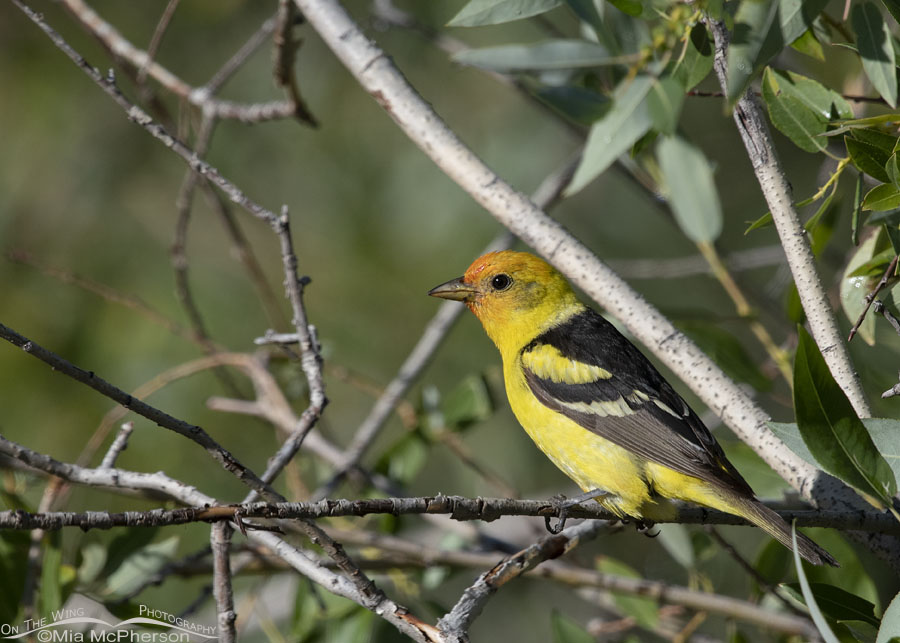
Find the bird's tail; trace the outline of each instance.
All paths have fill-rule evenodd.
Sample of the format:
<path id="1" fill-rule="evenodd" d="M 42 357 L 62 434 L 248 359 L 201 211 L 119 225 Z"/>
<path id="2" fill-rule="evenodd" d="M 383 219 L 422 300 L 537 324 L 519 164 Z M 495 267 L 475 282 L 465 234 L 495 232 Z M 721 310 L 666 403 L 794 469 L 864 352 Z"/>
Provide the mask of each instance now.
<path id="1" fill-rule="evenodd" d="M 766 532 L 789 549 L 793 549 L 790 524 L 773 510 L 767 507 L 754 498 L 741 497 L 734 494 L 729 494 L 728 503 L 732 512 L 746 519 Z M 839 568 L 838 562 L 825 550 L 809 538 L 798 531 L 797 536 L 797 545 L 799 553 L 804 559 L 813 564 L 818 565 L 828 564 Z"/>

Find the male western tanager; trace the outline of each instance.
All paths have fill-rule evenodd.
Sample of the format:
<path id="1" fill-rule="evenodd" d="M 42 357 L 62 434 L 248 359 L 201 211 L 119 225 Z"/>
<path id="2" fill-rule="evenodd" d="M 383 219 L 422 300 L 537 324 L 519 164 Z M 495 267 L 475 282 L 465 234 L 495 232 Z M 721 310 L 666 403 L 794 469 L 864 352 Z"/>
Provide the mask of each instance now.
<path id="1" fill-rule="evenodd" d="M 541 450 L 586 492 L 576 503 L 592 497 L 617 516 L 651 520 L 671 519 L 676 511 L 667 499 L 689 501 L 743 517 L 791 548 L 791 528 L 777 513 L 761 504 L 700 419 L 640 351 L 599 314 L 580 302 L 563 276 L 544 261 L 528 253 L 505 251 L 488 254 L 476 260 L 462 276 L 431 289 L 429 295 L 464 302 L 480 321 L 502 356 L 506 391 L 515 416 Z M 812 563 L 837 565 L 834 559 L 813 541 L 798 533 L 799 554 Z"/>

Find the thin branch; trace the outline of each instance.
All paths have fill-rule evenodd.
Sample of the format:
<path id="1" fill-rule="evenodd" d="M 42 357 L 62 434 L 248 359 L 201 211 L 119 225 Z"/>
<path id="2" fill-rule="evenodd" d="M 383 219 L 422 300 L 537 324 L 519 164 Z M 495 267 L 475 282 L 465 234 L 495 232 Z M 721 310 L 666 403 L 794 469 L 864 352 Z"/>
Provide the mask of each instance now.
<path id="1" fill-rule="evenodd" d="M 276 84 L 283 89 L 295 106 L 295 114 L 298 119 L 313 127 L 318 127 L 318 123 L 307 107 L 302 97 L 294 68 L 296 55 L 300 43 L 293 40 L 293 30 L 295 23 L 296 11 L 292 0 L 279 0 L 279 5 L 277 13 L 277 23 L 274 35 L 274 67 L 273 74 Z"/>
<path id="2" fill-rule="evenodd" d="M 364 33 L 336 0 L 295 0 L 303 15 L 362 86 L 433 161 L 502 224 L 545 257 L 604 308 L 623 322 L 626 328 L 678 376 L 788 483 L 806 496 L 827 507 L 851 509 L 858 506 L 859 497 L 843 483 L 822 473 L 785 447 L 766 427 L 770 416 L 667 319 L 594 256 L 592 252 L 486 166 L 437 115 L 431 106 L 411 87 L 389 56 Z M 895 561 L 895 541 L 870 540 L 867 545 L 886 560 Z"/>
<path id="3" fill-rule="evenodd" d="M 581 542 L 592 539 L 608 526 L 602 521 L 586 521 L 559 534 L 545 537 L 511 557 L 504 560 L 479 576 L 475 583 L 466 589 L 454 607 L 438 621 L 438 627 L 450 641 L 468 642 L 468 632 L 471 625 L 484 608 L 487 602 L 502 586 L 545 561 L 557 558 L 567 553 Z"/>
<path id="4" fill-rule="evenodd" d="M 850 331 L 847 341 L 851 341 L 857 333 L 865 318 L 873 302 L 882 289 L 886 287 L 891 279 L 895 277 L 895 273 L 900 255 L 895 255 L 889 264 L 883 275 L 872 291 L 866 294 L 864 298 L 865 306 Z M 880 311 L 884 311 L 883 305 Z"/>
<path id="5" fill-rule="evenodd" d="M 49 512 L 33 514 L 18 510 L 0 512 L 0 528 L 53 530 L 70 527 L 106 529 L 119 526 L 150 527 L 185 524 L 192 522 L 259 518 L 280 520 L 313 519 L 384 514 L 397 516 L 404 515 L 443 514 L 459 521 L 481 520 L 490 522 L 505 516 L 553 517 L 558 514 L 558 506 L 551 500 L 525 500 L 437 495 L 421 497 L 358 499 L 326 499 L 310 502 L 254 502 L 230 505 L 200 506 L 169 510 L 160 509 L 114 513 L 104 512 Z M 779 514 L 788 522 L 796 520 L 799 527 L 820 527 L 877 533 L 900 534 L 900 525 L 889 512 L 880 513 L 872 511 L 848 512 L 817 510 L 780 510 Z M 735 515 L 692 505 L 681 504 L 673 517 L 660 523 L 739 525 L 750 526 L 749 522 Z M 569 518 L 587 518 L 618 522 L 618 517 L 593 502 L 568 509 Z"/>
<path id="6" fill-rule="evenodd" d="M 849 101 L 854 102 L 872 103 L 886 105 L 888 103 L 881 97 L 874 97 L 851 94 L 841 94 L 842 98 Z M 706 97 L 721 98 L 725 97 L 725 93 L 721 91 L 688 90 L 685 95 L 691 97 Z M 761 97 L 761 92 L 753 92 L 753 96 Z"/>
<path id="7" fill-rule="evenodd" d="M 120 429 L 103 458 L 99 468 L 110 468 L 114 467 L 119 455 L 127 448 L 128 439 L 133 431 L 134 426 L 133 422 L 126 422 L 121 425 Z"/>
<path id="8" fill-rule="evenodd" d="M 275 228 L 280 241 L 285 280 L 285 290 L 293 311 L 293 322 L 300 350 L 300 363 L 307 380 L 309 391 L 309 404 L 300 417 L 294 429 L 276 453 L 269 461 L 262 478 L 271 482 L 295 455 L 310 432 L 314 427 L 328 402 L 325 392 L 322 370 L 322 360 L 314 327 L 309 324 L 303 301 L 304 286 L 310 282 L 308 277 L 299 278 L 297 271 L 297 260 L 292 241 L 288 209 L 284 206 Z M 251 501 L 257 496 L 253 492 L 247 496 L 246 501 Z"/>
<path id="9" fill-rule="evenodd" d="M 226 61 L 221 67 L 200 90 L 211 95 L 216 93 L 226 83 L 268 39 L 276 27 L 276 18 L 274 14 L 260 26 L 231 58 Z"/>
<path id="10" fill-rule="evenodd" d="M 267 497 L 277 496 L 273 490 L 240 462 L 227 450 L 219 444 L 199 426 L 190 424 L 174 417 L 134 397 L 91 372 L 84 370 L 0 323 L 0 338 L 4 339 L 52 367 L 55 370 L 91 388 L 128 409 L 150 420 L 156 424 L 183 436 L 203 447 L 212 458 L 221 464 L 224 469 L 255 490 Z"/>
<path id="11" fill-rule="evenodd" d="M 213 558 L 213 592 L 216 603 L 219 642 L 225 643 L 234 643 L 236 640 L 235 623 L 237 615 L 234 609 L 234 603 L 232 587 L 232 574 L 230 566 L 230 552 L 232 529 L 228 522 L 220 522 L 212 525 L 210 541 Z"/>
<path id="12" fill-rule="evenodd" d="M 179 4 L 180 0 L 169 0 L 153 34 L 147 50 L 147 61 L 138 69 L 137 80 L 138 85 L 144 85 L 147 74 L 147 64 L 155 59 L 166 30 Z"/>

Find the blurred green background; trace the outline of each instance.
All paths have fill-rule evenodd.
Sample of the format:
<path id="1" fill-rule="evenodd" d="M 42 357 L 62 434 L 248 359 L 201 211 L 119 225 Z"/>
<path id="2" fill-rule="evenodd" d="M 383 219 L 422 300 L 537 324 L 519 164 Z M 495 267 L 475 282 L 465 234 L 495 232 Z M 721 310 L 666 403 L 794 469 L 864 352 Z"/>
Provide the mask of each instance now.
<path id="1" fill-rule="evenodd" d="M 430 287 L 460 274 L 501 227 L 418 151 L 341 66 L 308 26 L 302 26 L 297 71 L 303 96 L 321 125 L 315 130 L 291 120 L 253 125 L 223 121 L 214 136 L 208 160 L 253 199 L 273 210 L 289 205 L 301 273 L 312 277 L 305 301 L 330 367 L 342 367 L 380 387 L 388 383 L 440 303 L 425 296 Z M 27 253 L 38 263 L 95 281 L 140 300 L 174 321 L 189 323 L 175 296 L 170 252 L 176 217 L 174 202 L 186 169 L 184 163 L 138 127 L 11 4 L 0 6 L 0 253 Z M 526 98 L 478 71 L 453 64 L 431 43 L 411 31 L 381 28 L 371 20 L 368 2 L 346 4 L 449 125 L 504 178 L 526 193 L 571 157 L 580 142 L 569 127 Z M 167 369 L 201 355 L 200 349 L 140 314 L 5 256 L 0 259 L 0 322 L 128 391 Z M 420 409 L 422 385 L 447 395 L 471 374 L 483 374 L 496 410 L 460 435 L 477 459 L 528 498 L 574 492 L 574 486 L 537 451 L 511 417 L 502 388 L 498 356 L 474 319 L 466 313 L 408 398 Z M 8 345 L 0 347 L 0 431 L 4 436 L 63 461 L 74 461 L 111 403 Z M 696 249 L 651 197 L 615 167 L 553 214 L 603 259 L 627 269 L 635 259 L 660 260 L 696 255 Z M 233 351 L 248 351 L 270 325 L 218 219 L 198 192 L 188 239 L 190 282 L 212 337 Z M 681 123 L 684 130 L 717 165 L 716 180 L 727 219 L 721 253 L 778 244 L 772 227 L 743 236 L 744 229 L 766 209 L 734 125 L 719 99 L 688 97 Z M 275 2 L 183 0 L 165 36 L 157 60 L 194 85 L 203 84 L 275 8 Z M 257 472 L 279 443 L 270 427 L 256 420 L 209 411 L 205 400 L 225 392 L 210 373 L 175 382 L 148 400 L 171 414 L 202 426 Z M 568 589 L 525 580 L 501 592 L 472 632 L 480 639 L 549 640 L 551 608 L 583 622 L 594 609 Z M 653 279 L 630 279 L 642 294 L 678 322 L 720 327 L 740 340 L 754 363 L 764 365 L 764 355 L 716 282 L 707 275 L 670 279 L 663 262 Z M 137 417 L 136 430 L 118 465 L 140 471 L 163 471 L 225 501 L 238 501 L 244 491 L 196 446 Z M 498 495 L 495 490 L 438 443 L 428 449 L 407 486 L 409 495 Z M 577 558 L 602 553 L 624 560 L 645 576 L 683 584 L 691 581 L 660 544 L 625 530 L 576 553 Z M 319 428 L 338 445 L 346 445 L 374 401 L 369 394 L 331 374 L 326 381 L 330 403 Z M 779 343 L 793 331 L 782 314 L 789 281 L 776 265 L 737 275 Z M 165 3 L 97 1 L 91 5 L 136 45 L 146 48 Z M 896 382 L 897 337 L 885 332 L 878 352 L 857 341 L 851 348 L 872 399 Z M 271 79 L 271 47 L 262 47 L 220 95 L 247 102 L 281 98 Z M 92 64 L 104 71 L 112 65 L 105 51 L 54 2 L 39 2 L 35 7 Z M 266 226 L 240 210 L 235 213 L 275 291 L 281 295 L 282 271 L 278 242 Z M 783 485 L 762 462 L 721 427 L 715 433 L 744 475 L 764 497 L 777 496 Z M 775 135 L 795 195 L 807 197 L 822 181 L 820 162 Z M 497 27 L 446 32 L 475 46 L 544 38 L 546 25 L 527 20 Z M 141 602 L 176 613 L 192 601 L 204 580 L 175 580 L 141 594 Z M 835 228 L 841 231 L 822 257 L 822 272 L 833 287 L 847 257 L 848 202 L 836 209 Z M 751 582 L 721 564 L 727 557 L 713 547 L 700 567 L 718 591 L 745 594 Z M 70 510 L 143 508 L 153 504 L 94 490 L 77 489 L 67 506 Z M 396 3 L 438 30 L 465 3 L 454 1 Z M 851 58 L 829 51 L 828 66 L 796 55 L 789 61 L 794 69 L 836 78 L 846 75 Z M 464 569 L 418 598 L 449 606 L 477 573 Z M 778 382 L 760 401 L 778 420 L 791 421 L 790 391 Z M 206 526 L 188 526 L 158 534 L 180 536 L 179 553 L 193 552 L 208 539 Z M 107 542 L 114 533 L 64 533 L 64 550 L 74 564 L 85 542 Z M 752 529 L 722 529 L 751 560 L 766 539 Z M 294 366 L 278 371 L 298 410 L 304 407 L 302 372 Z M 197 127 L 198 115 L 162 90 L 159 95 L 183 129 Z M 407 432 L 394 417 L 366 461 L 370 464 Z M 301 467 L 310 488 L 327 479 L 329 470 L 301 456 Z M 839 556 L 846 549 L 837 536 L 817 531 L 812 535 Z M 561 31 L 575 28 L 571 15 L 557 10 L 548 19 Z M 23 496 L 36 506 L 43 487 L 31 481 Z M 705 410 L 680 382 L 675 385 L 699 410 Z M 893 405 L 876 406 L 876 415 L 895 416 Z M 118 74 L 125 93 L 134 97 L 132 82 Z M 362 492 L 345 486 L 336 495 L 352 498 Z M 850 588 L 875 598 L 875 587 Z"/>

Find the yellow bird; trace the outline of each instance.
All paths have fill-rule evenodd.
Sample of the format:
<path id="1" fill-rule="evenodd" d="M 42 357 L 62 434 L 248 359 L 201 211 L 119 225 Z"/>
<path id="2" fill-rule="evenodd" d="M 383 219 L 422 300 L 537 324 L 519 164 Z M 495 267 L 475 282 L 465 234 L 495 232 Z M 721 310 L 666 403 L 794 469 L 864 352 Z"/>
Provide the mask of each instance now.
<path id="1" fill-rule="evenodd" d="M 700 419 L 642 353 L 597 312 L 581 303 L 564 277 L 543 260 L 524 252 L 502 251 L 482 256 L 471 265 L 464 276 L 436 286 L 429 295 L 464 302 L 477 317 L 501 354 L 507 395 L 516 418 L 539 448 L 586 493 L 563 504 L 561 510 L 592 498 L 617 516 L 651 520 L 672 520 L 676 512 L 669 499 L 692 502 L 743 517 L 791 549 L 791 528 L 777 513 L 761 504 Z M 809 563 L 837 565 L 833 557 L 806 536 L 797 533 L 799 552 Z"/>

